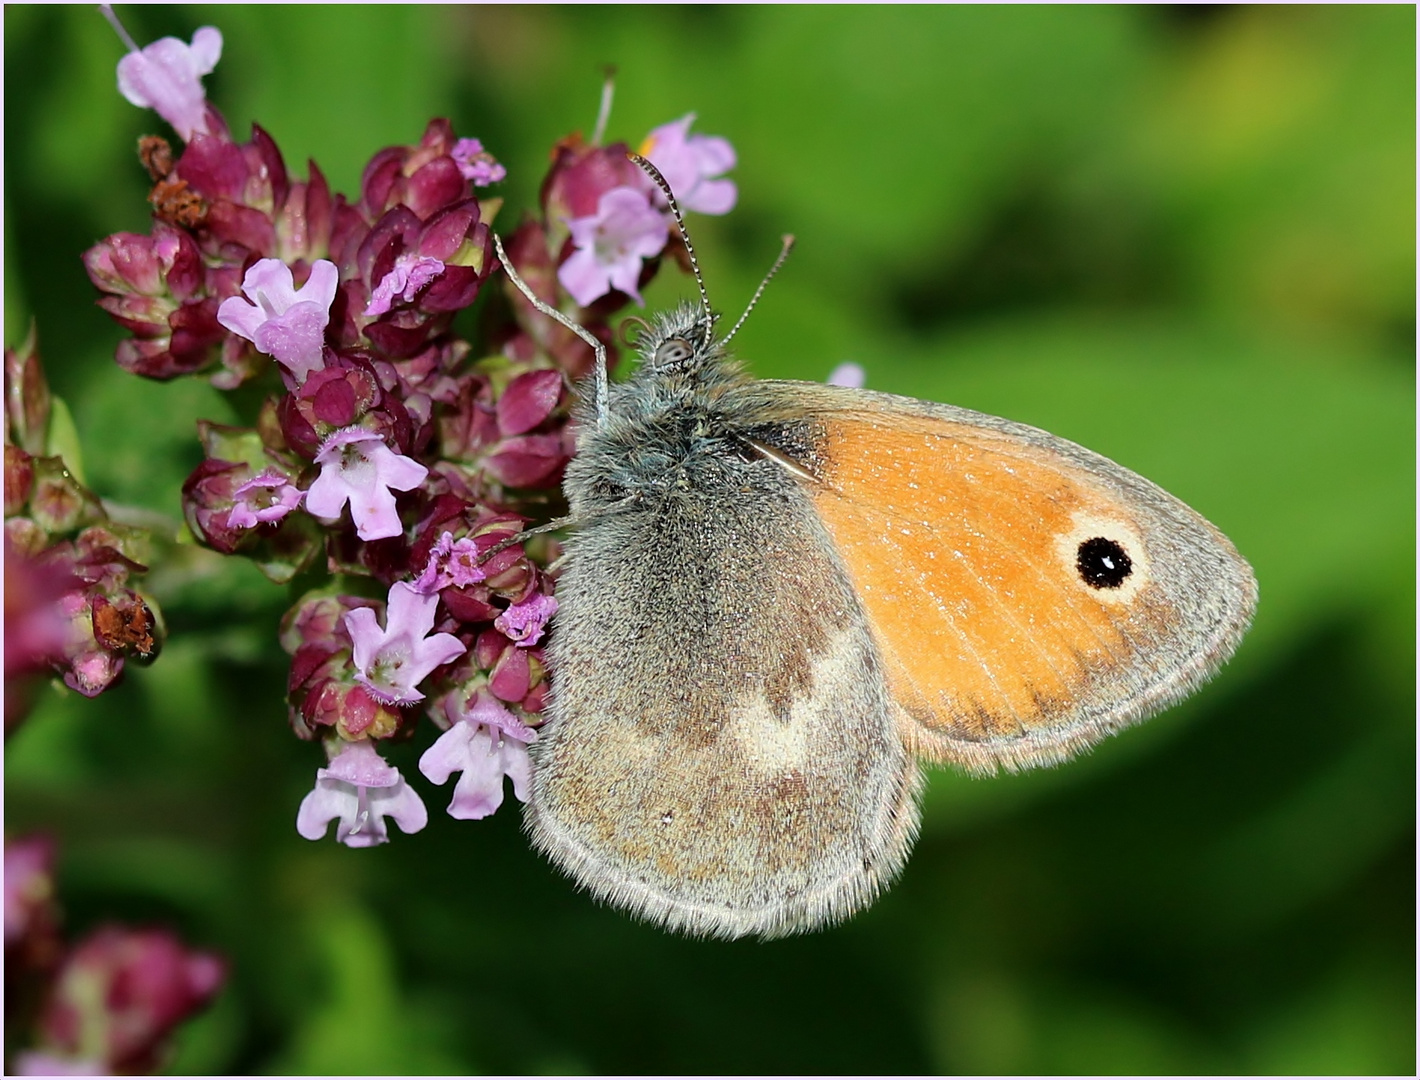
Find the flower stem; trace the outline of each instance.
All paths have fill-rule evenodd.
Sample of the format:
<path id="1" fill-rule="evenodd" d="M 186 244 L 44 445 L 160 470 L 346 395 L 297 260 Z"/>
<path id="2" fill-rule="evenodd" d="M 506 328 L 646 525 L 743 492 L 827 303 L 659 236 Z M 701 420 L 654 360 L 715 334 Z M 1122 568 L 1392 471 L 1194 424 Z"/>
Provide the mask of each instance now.
<path id="1" fill-rule="evenodd" d="M 613 101 L 615 75 L 616 71 L 615 67 L 609 65 L 605 71 L 605 79 L 602 89 L 598 113 L 591 142 L 593 146 L 601 146 L 608 124 Z"/>
<path id="2" fill-rule="evenodd" d="M 110 23 L 122 41 L 131 52 L 137 53 L 141 51 L 120 21 L 110 4 L 99 4 L 99 10 Z"/>

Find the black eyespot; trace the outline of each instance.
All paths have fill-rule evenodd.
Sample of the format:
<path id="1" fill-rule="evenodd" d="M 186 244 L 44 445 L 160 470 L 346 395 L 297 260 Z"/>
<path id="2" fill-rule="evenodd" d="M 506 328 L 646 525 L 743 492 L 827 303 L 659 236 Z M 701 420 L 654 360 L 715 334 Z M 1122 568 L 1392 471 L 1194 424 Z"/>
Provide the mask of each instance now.
<path id="1" fill-rule="evenodd" d="M 1083 541 L 1079 546 L 1077 554 L 1077 568 L 1084 582 L 1095 589 L 1112 589 L 1120 587 L 1133 571 L 1132 561 L 1122 546 L 1116 541 L 1103 537 L 1095 537 Z"/>
<path id="2" fill-rule="evenodd" d="M 693 354 L 690 344 L 683 339 L 675 338 L 664 342 L 657 348 L 653 358 L 654 365 L 658 367 L 677 365 L 689 360 Z"/>

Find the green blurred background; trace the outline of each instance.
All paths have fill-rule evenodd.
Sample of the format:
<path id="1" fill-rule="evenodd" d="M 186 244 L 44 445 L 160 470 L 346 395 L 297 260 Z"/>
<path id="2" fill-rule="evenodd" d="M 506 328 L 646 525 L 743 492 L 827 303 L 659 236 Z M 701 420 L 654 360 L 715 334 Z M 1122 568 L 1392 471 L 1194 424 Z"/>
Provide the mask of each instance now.
<path id="1" fill-rule="evenodd" d="M 416 141 L 429 117 L 445 114 L 509 165 L 505 224 L 534 198 L 554 139 L 592 126 L 604 64 L 619 69 L 610 136 L 630 140 L 690 110 L 739 149 L 740 204 L 728 218 L 692 222 L 713 299 L 734 315 L 790 230 L 800 247 L 736 342 L 756 374 L 819 379 L 848 358 L 867 368 L 869 386 L 1004 414 L 1081 442 L 1156 480 L 1220 525 L 1257 569 L 1262 606 L 1236 660 L 1197 698 L 1063 768 L 985 781 L 933 773 L 921 841 L 901 881 L 873 908 L 841 928 L 780 943 L 707 943 L 671 937 L 592 904 L 527 848 L 512 808 L 480 824 L 443 816 L 446 793 L 415 780 L 432 808 L 429 829 L 368 852 L 298 839 L 293 818 L 319 757 L 287 731 L 276 623 L 290 598 L 237 559 L 203 575 L 154 578 L 172 633 L 160 662 L 95 702 L 51 691 L 6 748 L 6 830 L 45 825 L 61 839 L 60 890 L 71 932 L 107 917 L 165 921 L 233 959 L 232 981 L 214 1009 L 184 1030 L 174 1068 L 202 1072 L 1413 1072 L 1415 1068 L 1415 8 L 1287 8 L 266 8 L 120 8 L 139 42 L 217 24 L 227 45 L 208 92 L 242 138 L 255 118 L 273 134 L 294 171 L 314 156 L 339 190 L 354 190 L 362 164 L 380 146 Z M 34 317 L 54 388 L 69 401 L 83 437 L 87 480 L 105 496 L 177 515 L 180 481 L 199 458 L 193 419 L 234 417 L 206 383 L 147 384 L 111 363 L 119 331 L 96 307 L 78 255 L 107 232 L 148 229 L 135 137 L 167 128 L 114 91 L 118 41 L 92 8 L 5 7 L 5 342 L 17 343 Z M 647 294 L 658 307 L 691 287 L 669 272 Z M 411 775 L 428 734 L 392 757 Z"/>

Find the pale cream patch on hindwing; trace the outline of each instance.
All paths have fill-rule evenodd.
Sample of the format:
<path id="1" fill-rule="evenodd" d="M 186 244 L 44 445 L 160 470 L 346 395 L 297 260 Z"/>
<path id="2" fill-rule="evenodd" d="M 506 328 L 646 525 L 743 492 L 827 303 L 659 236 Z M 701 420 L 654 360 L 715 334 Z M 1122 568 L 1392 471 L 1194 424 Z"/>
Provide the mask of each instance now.
<path id="1" fill-rule="evenodd" d="M 776 712 L 770 701 L 759 691 L 735 708 L 729 727 L 746 762 L 757 771 L 770 775 L 801 769 L 808 761 L 811 737 L 828 721 L 829 715 L 841 702 L 845 687 L 863 679 L 861 646 L 854 631 L 847 630 L 829 639 L 810 665 L 808 685 L 788 703 L 787 710 Z"/>

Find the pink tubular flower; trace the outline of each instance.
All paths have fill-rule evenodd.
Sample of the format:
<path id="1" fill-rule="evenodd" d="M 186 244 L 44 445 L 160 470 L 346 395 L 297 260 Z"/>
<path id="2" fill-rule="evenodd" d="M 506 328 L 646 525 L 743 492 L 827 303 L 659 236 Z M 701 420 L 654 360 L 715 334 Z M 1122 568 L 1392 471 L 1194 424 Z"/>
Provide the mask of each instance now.
<path id="1" fill-rule="evenodd" d="M 289 478 L 273 469 L 268 469 L 240 486 L 234 492 L 235 501 L 228 515 L 228 525 L 232 528 L 252 528 L 259 524 L 276 522 L 283 518 L 300 503 L 303 494 L 291 483 Z"/>
<path id="2" fill-rule="evenodd" d="M 298 386 L 313 371 L 323 367 L 324 336 L 338 282 L 338 271 L 334 264 L 324 259 L 313 263 L 307 283 L 298 290 L 294 286 L 291 269 L 279 259 L 260 259 L 246 272 L 242 287 L 247 299 L 233 296 L 223 301 L 218 310 L 217 319 L 228 330 L 253 342 L 258 350 L 272 356 L 292 373 Z"/>
<path id="3" fill-rule="evenodd" d="M 389 838 L 385 817 L 391 817 L 405 834 L 419 832 L 427 823 L 427 811 L 421 799 L 404 781 L 398 770 L 384 761 L 366 739 L 350 744 L 331 761 L 329 768 L 318 769 L 315 788 L 305 796 L 298 811 L 297 832 L 307 840 L 319 840 L 326 834 L 330 821 L 338 819 L 336 840 L 350 847 L 369 847 L 387 842 Z"/>
<path id="4" fill-rule="evenodd" d="M 866 374 L 862 366 L 852 362 L 844 362 L 836 367 L 830 374 L 826 381 L 828 385 L 839 386 L 849 388 L 860 388 L 864 386 Z"/>
<path id="5" fill-rule="evenodd" d="M 596 214 L 569 220 L 568 225 L 576 249 L 558 270 L 558 279 L 580 306 L 586 307 L 612 290 L 620 290 L 642 304 L 637 287 L 643 260 L 659 254 L 664 247 L 668 236 L 668 226 L 664 217 L 650 202 L 645 192 L 631 186 L 613 187 L 600 196 Z"/>
<path id="6" fill-rule="evenodd" d="M 467 699 L 462 691 L 452 691 L 439 702 L 452 725 L 421 757 L 418 768 L 433 784 L 445 784 L 453 772 L 462 772 L 447 812 L 456 819 L 478 820 L 494 813 L 504 800 L 503 777 L 512 779 L 515 797 L 526 802 L 530 773 L 527 745 L 536 739 L 536 734 L 482 689 Z"/>
<path id="7" fill-rule="evenodd" d="M 478 561 L 480 552 L 475 542 L 468 536 L 454 542 L 451 532 L 445 531 L 431 550 L 429 559 L 424 571 L 412 586 L 418 593 L 427 594 L 437 593 L 449 585 L 461 587 L 482 582 L 486 576 Z"/>
<path id="8" fill-rule="evenodd" d="M 367 318 L 386 314 L 396 300 L 409 302 L 444 271 L 445 263 L 437 258 L 406 253 L 398 256 L 393 267 L 373 289 L 370 302 L 363 313 Z"/>
<path id="9" fill-rule="evenodd" d="M 503 180 L 506 176 L 506 168 L 495 160 L 491 154 L 486 151 L 479 140 L 475 138 L 460 138 L 455 143 L 450 155 L 458 166 L 462 175 L 477 187 L 483 187 Z"/>
<path id="10" fill-rule="evenodd" d="M 393 453 L 378 434 L 359 427 L 350 427 L 335 432 L 325 440 L 314 459 L 323 469 L 306 494 L 306 509 L 315 516 L 327 519 L 338 518 L 348 500 L 359 539 L 368 540 L 397 536 L 403 531 L 391 490 L 410 490 L 423 482 L 429 471 L 413 459 Z"/>
<path id="11" fill-rule="evenodd" d="M 395 582 L 389 590 L 385 627 L 380 629 L 373 609 L 361 608 L 346 613 L 343 621 L 353 643 L 353 658 L 358 680 L 378 698 L 386 703 L 408 703 L 422 700 L 424 695 L 416 689 L 417 685 L 436 668 L 465 653 L 465 645 L 452 635 L 441 633 L 431 635 L 438 595 L 423 595 L 406 582 Z"/>
<path id="12" fill-rule="evenodd" d="M 207 134 L 205 91 L 200 78 L 213 70 L 221 55 L 223 43 L 222 34 L 212 26 L 197 29 L 190 46 L 173 37 L 164 37 L 140 50 L 116 18 L 109 5 L 102 5 L 103 11 L 130 50 L 117 65 L 118 90 L 135 106 L 153 109 L 174 128 L 184 141 L 190 141 L 195 133 Z"/>
<path id="13" fill-rule="evenodd" d="M 736 154 L 730 143 L 723 138 L 700 135 L 690 136 L 689 129 L 695 118 L 693 113 L 654 129 L 642 144 L 641 155 L 651 161 L 666 180 L 683 210 L 711 214 L 724 214 L 733 208 L 737 199 L 737 189 L 734 182 L 720 177 L 736 165 Z"/>
<path id="14" fill-rule="evenodd" d="M 525 647 L 536 645 L 541 638 L 546 622 L 558 611 L 558 603 L 555 598 L 541 593 L 534 593 L 525 599 L 513 604 L 494 620 L 494 626 L 518 646 Z"/>

